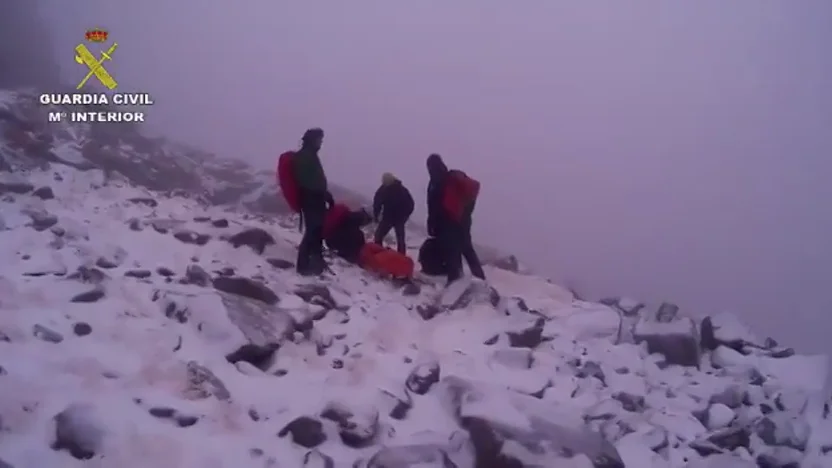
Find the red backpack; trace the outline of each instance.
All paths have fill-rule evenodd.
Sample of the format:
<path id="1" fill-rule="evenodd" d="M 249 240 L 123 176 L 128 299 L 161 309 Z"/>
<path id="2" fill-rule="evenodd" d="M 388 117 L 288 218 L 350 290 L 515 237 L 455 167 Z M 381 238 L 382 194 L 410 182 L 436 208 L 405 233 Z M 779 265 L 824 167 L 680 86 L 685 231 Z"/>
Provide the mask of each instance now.
<path id="1" fill-rule="evenodd" d="M 324 239 L 329 238 L 344 218 L 349 214 L 350 210 L 345 204 L 336 203 L 329 209 L 325 215 L 323 229 L 323 235 Z"/>
<path id="2" fill-rule="evenodd" d="M 451 219 L 458 222 L 462 220 L 466 209 L 471 208 L 475 202 L 478 196 L 480 188 L 480 183 L 463 172 L 458 170 L 451 170 L 448 174 L 442 200 L 442 204 Z"/>
<path id="3" fill-rule="evenodd" d="M 277 180 L 284 198 L 287 204 L 292 211 L 297 213 L 300 212 L 300 197 L 298 184 L 295 179 L 294 168 L 294 161 L 295 151 L 288 151 L 280 155 L 277 167 Z"/>

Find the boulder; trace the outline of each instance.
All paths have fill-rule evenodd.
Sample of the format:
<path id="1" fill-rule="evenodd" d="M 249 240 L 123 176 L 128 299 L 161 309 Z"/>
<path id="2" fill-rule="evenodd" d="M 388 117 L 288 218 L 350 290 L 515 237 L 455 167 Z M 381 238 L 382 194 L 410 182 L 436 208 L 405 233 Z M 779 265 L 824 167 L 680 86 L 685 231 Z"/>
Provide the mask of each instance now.
<path id="1" fill-rule="evenodd" d="M 262 254 L 267 246 L 276 244 L 274 238 L 264 230 L 260 228 L 250 228 L 231 236 L 228 240 L 229 243 L 236 248 L 244 245 L 250 247 L 255 253 Z"/>
<path id="2" fill-rule="evenodd" d="M 222 276 L 214 279 L 212 282 L 214 288 L 227 293 L 241 296 L 268 304 L 273 305 L 278 302 L 278 296 L 272 290 L 262 283 L 245 277 L 226 277 Z"/>
<path id="3" fill-rule="evenodd" d="M 641 320 L 634 326 L 633 337 L 636 343 L 646 343 L 648 352 L 660 354 L 664 356 L 666 364 L 698 367 L 700 358 L 699 338 L 694 320 L 687 318 L 682 318 L 666 323 L 657 322 L 646 320 Z"/>

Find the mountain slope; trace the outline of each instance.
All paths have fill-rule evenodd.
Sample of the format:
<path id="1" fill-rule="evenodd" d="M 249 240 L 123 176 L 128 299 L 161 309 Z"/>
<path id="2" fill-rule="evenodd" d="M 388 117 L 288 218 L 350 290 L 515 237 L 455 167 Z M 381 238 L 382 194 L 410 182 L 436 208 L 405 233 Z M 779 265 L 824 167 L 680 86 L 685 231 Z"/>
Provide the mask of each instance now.
<path id="1" fill-rule="evenodd" d="M 287 219 L 249 215 L 195 198 L 154 192 L 99 169 L 87 168 L 71 145 L 57 146 L 46 163 L 4 145 L 0 152 L 14 170 L 0 175 L 0 466 L 203 467 L 544 467 L 708 467 L 783 466 L 800 461 L 804 467 L 831 466 L 832 431 L 823 386 L 827 364 L 824 356 L 799 356 L 769 340 L 760 340 L 729 316 L 711 317 L 699 324 L 667 307 L 656 314 L 629 300 L 609 300 L 607 305 L 576 300 L 568 291 L 541 278 L 488 267 L 489 284 L 467 279 L 444 291 L 432 278 L 419 276 L 413 285 L 396 285 L 333 259 L 333 274 L 310 280 L 295 276 L 291 265 L 299 235 Z M 188 166 L 172 155 L 166 165 Z"/>

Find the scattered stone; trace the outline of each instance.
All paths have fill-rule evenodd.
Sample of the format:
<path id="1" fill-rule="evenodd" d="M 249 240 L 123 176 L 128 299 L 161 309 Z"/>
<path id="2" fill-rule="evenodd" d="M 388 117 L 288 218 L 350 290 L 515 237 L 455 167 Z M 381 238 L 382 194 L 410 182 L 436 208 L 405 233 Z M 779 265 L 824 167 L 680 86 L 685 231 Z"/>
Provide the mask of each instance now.
<path id="1" fill-rule="evenodd" d="M 645 320 L 639 321 L 634 328 L 633 337 L 636 343 L 646 343 L 648 352 L 660 354 L 664 357 L 666 362 L 671 365 L 690 366 L 698 367 L 700 358 L 699 339 L 695 323 L 690 318 L 682 318 L 668 323 L 653 322 Z"/>
<path id="2" fill-rule="evenodd" d="M 505 333 L 509 339 L 510 346 L 515 347 L 533 349 L 537 347 L 543 340 L 543 332 L 545 321 L 542 317 L 535 321 L 535 323 L 520 331 L 509 331 Z"/>
<path id="3" fill-rule="evenodd" d="M 207 398 L 213 395 L 220 401 L 226 401 L 230 400 L 231 396 L 227 388 L 220 379 L 207 368 L 194 361 L 189 361 L 186 366 L 187 372 L 186 378 L 187 384 L 185 395 L 188 398 L 198 400 Z"/>
<path id="4" fill-rule="evenodd" d="M 215 227 L 220 228 L 226 228 L 230 225 L 229 224 L 228 220 L 224 219 L 216 219 L 218 220 L 213 220 L 211 224 Z"/>
<path id="5" fill-rule="evenodd" d="M 275 305 L 278 301 L 278 296 L 264 284 L 248 278 L 242 277 L 217 277 L 212 281 L 214 289 L 227 293 L 241 296 L 263 302 L 269 305 Z"/>
<path id="6" fill-rule="evenodd" d="M 59 333 L 49 328 L 39 324 L 35 324 L 33 327 L 33 335 L 37 338 L 43 341 L 53 343 L 61 343 L 65 338 Z"/>
<path id="7" fill-rule="evenodd" d="M 76 295 L 69 301 L 75 303 L 91 303 L 96 302 L 100 300 L 105 297 L 105 292 L 103 288 L 96 288 L 89 291 L 84 292 Z"/>
<path id="8" fill-rule="evenodd" d="M 128 221 L 128 225 L 130 230 L 136 232 L 142 231 L 144 227 L 142 221 L 136 218 L 133 218 Z"/>
<path id="9" fill-rule="evenodd" d="M 149 414 L 155 417 L 165 419 L 169 418 L 173 418 L 176 413 L 175 409 L 168 407 L 153 407 L 148 410 Z"/>
<path id="10" fill-rule="evenodd" d="M 420 305 L 415 308 L 417 312 L 425 321 L 430 320 L 440 313 L 440 308 L 433 304 L 426 304 L 424 305 Z"/>
<path id="11" fill-rule="evenodd" d="M 44 186 L 35 190 L 32 194 L 33 195 L 44 200 L 54 199 L 55 197 L 53 190 L 49 186 Z"/>
<path id="12" fill-rule="evenodd" d="M 8 193 L 21 195 L 26 194 L 34 190 L 34 186 L 31 184 L 23 182 L 16 182 L 9 180 L 4 181 L 0 180 L 0 194 L 6 194 Z"/>
<path id="13" fill-rule="evenodd" d="M 178 414 L 174 417 L 175 423 L 176 421 L 177 426 L 182 428 L 189 427 L 194 425 L 198 422 L 199 418 L 198 417 L 189 415 Z"/>
<path id="14" fill-rule="evenodd" d="M 151 270 L 141 269 L 136 269 L 134 270 L 129 270 L 124 273 L 124 277 L 131 277 L 139 279 L 144 279 L 149 278 L 152 274 Z"/>
<path id="15" fill-rule="evenodd" d="M 147 206 L 151 208 L 155 208 L 158 206 L 158 202 L 154 199 L 149 197 L 135 197 L 128 199 L 128 201 L 135 204 L 142 204 Z"/>
<path id="16" fill-rule="evenodd" d="M 194 245 L 200 245 L 198 246 L 206 245 L 210 241 L 211 237 L 210 235 L 202 234 L 191 231 L 185 230 L 181 230 L 174 233 L 174 238 L 184 243 Z"/>
<path id="17" fill-rule="evenodd" d="M 90 404 L 73 403 L 54 417 L 55 425 L 55 440 L 52 446 L 54 450 L 67 450 L 75 459 L 84 460 L 92 458 L 100 449 L 104 440 L 105 431 L 96 416 L 94 408 Z"/>
<path id="18" fill-rule="evenodd" d="M 286 270 L 294 268 L 295 264 L 292 262 L 284 259 L 276 258 L 267 258 L 267 262 L 272 266 L 279 269 Z"/>
<path id="19" fill-rule="evenodd" d="M 183 304 L 172 295 L 159 290 L 155 290 L 151 299 L 158 304 L 165 317 L 176 321 L 180 323 L 187 323 L 191 315 L 190 311 L 187 305 Z"/>
<path id="20" fill-rule="evenodd" d="M 203 223 L 211 221 L 211 218 L 206 216 L 197 216 L 193 218 L 193 221 L 196 222 Z"/>
<path id="21" fill-rule="evenodd" d="M 312 304 L 317 304 L 329 309 L 334 309 L 338 307 L 338 305 L 333 297 L 331 292 L 327 286 L 320 284 L 307 284 L 301 285 L 293 292 L 306 302 Z"/>
<path id="22" fill-rule="evenodd" d="M 211 277 L 200 265 L 196 264 L 190 264 L 186 269 L 185 277 L 188 283 L 203 287 L 208 286 L 211 282 Z"/>
<path id="23" fill-rule="evenodd" d="M 303 458 L 303 468 L 336 468 L 333 459 L 327 455 L 322 453 L 317 450 L 313 450 L 306 453 Z M 374 468 L 384 468 L 380 466 Z"/>
<path id="24" fill-rule="evenodd" d="M 669 323 L 674 321 L 677 317 L 679 311 L 679 307 L 673 303 L 663 302 L 660 306 L 656 313 L 655 318 L 657 322 L 664 323 Z"/>
<path id="25" fill-rule="evenodd" d="M 97 268 L 84 266 L 79 266 L 75 272 L 66 277 L 67 279 L 79 281 L 91 284 L 100 284 L 108 277 L 105 273 Z"/>
<path id="26" fill-rule="evenodd" d="M 274 238 L 264 230 L 260 228 L 251 228 L 243 231 L 230 237 L 227 241 L 237 248 L 244 245 L 248 246 L 258 254 L 262 254 L 267 246 L 276 244 Z"/>
<path id="27" fill-rule="evenodd" d="M 32 220 L 31 226 L 35 231 L 41 232 L 46 230 L 54 226 L 59 222 L 57 216 L 47 213 L 30 213 L 30 217 Z"/>
<path id="28" fill-rule="evenodd" d="M 156 269 L 156 273 L 162 276 L 167 277 L 171 277 L 175 275 L 174 271 L 166 267 L 159 267 Z"/>
<path id="29" fill-rule="evenodd" d="M 372 444 L 375 439 L 379 429 L 379 412 L 374 408 L 369 406 L 365 407 L 360 407 L 339 402 L 330 402 L 321 413 L 321 417 L 336 422 L 338 426 L 339 435 L 343 443 L 348 446 L 354 448 L 363 448 Z"/>
<path id="30" fill-rule="evenodd" d="M 710 399 L 710 403 L 717 403 L 722 404 L 732 409 L 738 408 L 742 405 L 746 398 L 746 391 L 738 385 L 732 385 L 718 393 L 713 395 Z"/>
<path id="31" fill-rule="evenodd" d="M 415 394 L 422 395 L 426 394 L 434 384 L 438 382 L 440 378 L 440 368 L 439 363 L 435 361 L 419 364 L 411 371 L 406 380 L 406 388 Z"/>
<path id="32" fill-rule="evenodd" d="M 620 402 L 624 410 L 631 412 L 635 412 L 642 413 L 646 408 L 645 396 L 634 395 L 626 392 L 617 392 L 612 395 L 612 398 Z"/>
<path id="33" fill-rule="evenodd" d="M 402 295 L 407 296 L 415 296 L 421 294 L 421 287 L 416 283 L 411 281 L 406 283 L 402 289 Z"/>
<path id="34" fill-rule="evenodd" d="M 297 444 L 306 448 L 314 448 L 326 441 L 326 436 L 323 430 L 323 424 L 317 419 L 307 416 L 301 416 L 291 421 L 282 429 L 278 432 L 278 437 L 285 437 L 287 434 L 291 436 L 292 441 Z"/>
<path id="35" fill-rule="evenodd" d="M 707 411 L 705 425 L 710 430 L 720 429 L 728 426 L 736 417 L 736 415 L 732 409 L 725 405 L 720 403 L 717 403 L 710 405 Z"/>
<path id="36" fill-rule="evenodd" d="M 274 353 L 279 349 L 279 345 L 275 343 L 262 346 L 250 343 L 242 346 L 233 352 L 227 355 L 226 359 L 229 363 L 234 364 L 241 361 L 249 363 L 265 373 L 273 363 Z"/>
<path id="37" fill-rule="evenodd" d="M 81 337 L 89 335 L 92 331 L 92 327 L 88 323 L 84 322 L 78 322 L 73 325 L 73 331 L 75 335 Z"/>

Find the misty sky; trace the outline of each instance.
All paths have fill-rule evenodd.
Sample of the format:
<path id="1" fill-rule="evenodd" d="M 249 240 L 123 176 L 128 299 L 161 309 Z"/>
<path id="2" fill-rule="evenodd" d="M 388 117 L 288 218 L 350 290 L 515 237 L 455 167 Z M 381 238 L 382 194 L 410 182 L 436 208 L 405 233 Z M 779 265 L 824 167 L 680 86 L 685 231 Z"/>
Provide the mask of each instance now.
<path id="1" fill-rule="evenodd" d="M 106 27 L 120 46 L 109 68 L 124 89 L 150 91 L 158 102 L 150 117 L 153 130 L 264 167 L 274 167 L 277 154 L 296 145 L 304 128 L 320 125 L 328 132 L 322 154 L 330 179 L 370 194 L 384 171 L 394 172 L 424 201 L 426 155 L 437 152 L 484 183 L 475 221 L 475 239 L 516 253 L 538 271 L 593 295 L 625 294 L 646 300 L 672 300 L 701 314 L 733 309 L 757 330 L 809 351 L 831 351 L 832 204 L 832 3 L 827 0 L 777 1 L 618 2 L 510 1 L 335 1 L 203 0 L 199 2 L 86 0 L 82 1 L 45 0 L 44 12 L 54 26 L 66 79 L 75 84 L 87 71 L 73 62 L 73 49 L 89 26 Z"/>

